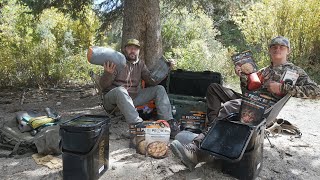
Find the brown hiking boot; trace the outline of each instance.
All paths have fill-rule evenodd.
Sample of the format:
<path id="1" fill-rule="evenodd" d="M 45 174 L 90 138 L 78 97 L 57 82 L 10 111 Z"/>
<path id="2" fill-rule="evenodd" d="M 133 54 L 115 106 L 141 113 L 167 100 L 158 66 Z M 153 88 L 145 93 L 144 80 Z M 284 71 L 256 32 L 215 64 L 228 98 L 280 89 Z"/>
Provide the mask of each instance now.
<path id="1" fill-rule="evenodd" d="M 179 158 L 186 167 L 188 167 L 189 170 L 193 171 L 198 163 L 197 153 L 199 150 L 199 148 L 193 143 L 191 143 L 183 145 L 177 140 L 175 140 L 170 144 L 170 148 L 174 155 Z"/>
<path id="2" fill-rule="evenodd" d="M 174 119 L 169 120 L 167 121 L 169 124 L 171 132 L 170 134 L 170 138 L 173 139 L 174 139 L 176 135 L 180 132 L 180 129 L 178 121 Z"/>

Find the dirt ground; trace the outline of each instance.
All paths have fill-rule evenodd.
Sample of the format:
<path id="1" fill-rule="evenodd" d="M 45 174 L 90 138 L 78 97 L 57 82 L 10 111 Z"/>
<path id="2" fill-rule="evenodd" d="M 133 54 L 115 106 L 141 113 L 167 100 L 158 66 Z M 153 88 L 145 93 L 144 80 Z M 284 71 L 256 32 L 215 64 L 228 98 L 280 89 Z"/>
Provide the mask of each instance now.
<path id="1" fill-rule="evenodd" d="M 268 179 L 293 179 L 300 180 L 304 179 L 313 180 L 320 180 L 320 125 L 319 121 L 320 115 L 320 100 L 306 100 L 291 98 L 283 109 L 278 117 L 283 118 L 298 126 L 303 134 L 301 138 L 296 138 L 289 135 L 278 135 L 274 137 L 270 137 L 270 141 L 276 147 L 271 147 L 268 141 L 265 138 L 264 145 L 263 163 L 262 170 L 257 179 L 263 180 Z M 208 164 L 203 163 L 198 165 L 194 171 L 190 172 L 184 165 L 169 152 L 169 157 L 162 159 L 155 159 L 136 154 L 134 149 L 129 148 L 129 139 L 127 139 L 128 130 L 127 125 L 123 120 L 111 122 L 110 133 L 110 161 L 109 168 L 100 179 L 147 179 L 164 179 L 168 180 L 173 179 L 234 179 L 231 176 L 221 173 L 214 163 Z M 103 114 L 104 112 L 99 105 L 100 101 L 93 88 L 89 86 L 72 88 L 73 91 L 63 91 L 48 89 L 31 89 L 19 90 L 5 89 L 0 91 L 0 121 L 6 121 L 15 117 L 14 113 L 20 110 L 34 110 L 43 111 L 44 107 L 49 107 L 53 108 L 62 115 L 63 119 L 69 119 L 80 114 Z M 37 165 L 30 155 L 22 158 L 0 158 L 0 179 L 4 180 L 11 179 L 62 179 L 62 168 L 53 170 L 41 165 Z M 9 153 L 9 151 L 0 149 L 0 153 Z"/>

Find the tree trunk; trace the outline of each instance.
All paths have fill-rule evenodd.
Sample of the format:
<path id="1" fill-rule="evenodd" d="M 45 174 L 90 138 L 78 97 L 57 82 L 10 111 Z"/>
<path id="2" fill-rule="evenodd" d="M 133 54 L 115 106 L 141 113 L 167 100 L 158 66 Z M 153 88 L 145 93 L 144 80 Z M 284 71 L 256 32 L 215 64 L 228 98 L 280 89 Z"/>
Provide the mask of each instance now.
<path id="1" fill-rule="evenodd" d="M 130 38 L 134 38 L 139 40 L 141 45 L 140 55 L 140 59 L 145 61 L 146 64 L 149 68 L 153 66 L 153 63 L 157 61 L 162 55 L 161 27 L 160 26 L 160 9 L 159 0 L 125 0 L 124 5 L 124 11 L 123 26 L 122 33 L 123 31 L 122 40 L 122 49 L 126 41 L 126 40 Z"/>

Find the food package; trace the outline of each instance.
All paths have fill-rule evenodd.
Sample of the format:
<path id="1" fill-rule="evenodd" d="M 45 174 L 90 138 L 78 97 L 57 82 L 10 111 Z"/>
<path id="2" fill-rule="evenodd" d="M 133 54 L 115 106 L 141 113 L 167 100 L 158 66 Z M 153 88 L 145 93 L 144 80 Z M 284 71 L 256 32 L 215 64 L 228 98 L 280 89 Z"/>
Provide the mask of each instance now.
<path id="1" fill-rule="evenodd" d="M 142 137 L 144 141 L 145 132 L 144 134 L 145 130 L 145 127 L 149 124 L 153 123 L 155 121 L 143 121 L 141 125 L 139 126 L 141 127 L 136 127 L 136 125 L 134 124 L 130 124 L 129 127 L 130 140 L 129 147 L 135 149 L 137 149 L 137 142 L 140 142 L 139 138 L 140 140 Z M 138 137 L 138 141 L 137 139 Z"/>
<path id="2" fill-rule="evenodd" d="M 202 132 L 206 129 L 207 126 L 206 121 L 206 113 L 201 111 L 191 111 L 181 116 L 180 123 L 180 129 L 183 130 L 187 130 L 198 134 Z"/>
<path id="3" fill-rule="evenodd" d="M 145 123 L 145 127 L 136 129 L 136 151 L 141 154 L 155 158 L 163 158 L 167 157 L 168 151 L 168 145 L 170 138 L 170 127 L 166 120 L 158 120 L 157 121 Z"/>

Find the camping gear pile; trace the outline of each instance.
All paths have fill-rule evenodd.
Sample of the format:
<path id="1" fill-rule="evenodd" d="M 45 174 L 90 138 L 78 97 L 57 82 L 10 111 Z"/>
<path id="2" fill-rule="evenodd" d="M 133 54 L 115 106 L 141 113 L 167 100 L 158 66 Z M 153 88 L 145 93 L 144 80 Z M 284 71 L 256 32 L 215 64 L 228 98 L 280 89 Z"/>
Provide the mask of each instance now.
<path id="1" fill-rule="evenodd" d="M 59 146 L 60 137 L 59 134 L 59 126 L 56 126 L 61 117 L 55 112 L 54 112 L 49 108 L 45 108 L 45 112 L 29 111 L 20 111 L 16 113 L 16 117 L 14 119 L 3 122 L 0 126 L 0 148 L 6 149 L 11 151 L 10 154 L 1 154 L 0 157 L 12 157 L 18 155 L 22 155 L 28 153 L 35 153 L 37 152 L 44 155 L 51 154 L 60 154 L 61 152 Z"/>

